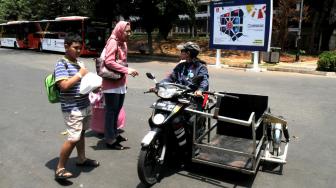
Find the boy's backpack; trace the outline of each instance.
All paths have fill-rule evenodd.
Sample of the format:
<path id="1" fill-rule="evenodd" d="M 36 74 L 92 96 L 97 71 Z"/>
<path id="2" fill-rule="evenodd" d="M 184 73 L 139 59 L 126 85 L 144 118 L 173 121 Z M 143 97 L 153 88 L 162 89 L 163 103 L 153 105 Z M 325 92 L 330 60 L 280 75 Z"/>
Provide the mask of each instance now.
<path id="1" fill-rule="evenodd" d="M 61 100 L 59 100 L 60 96 L 60 90 L 55 80 L 56 76 L 55 75 L 55 71 L 51 74 L 47 75 L 47 76 L 44 81 L 46 91 L 48 99 L 50 103 L 57 103 Z M 60 61 L 62 61 L 66 69 L 68 68 L 66 62 L 65 63 L 63 59 Z"/>

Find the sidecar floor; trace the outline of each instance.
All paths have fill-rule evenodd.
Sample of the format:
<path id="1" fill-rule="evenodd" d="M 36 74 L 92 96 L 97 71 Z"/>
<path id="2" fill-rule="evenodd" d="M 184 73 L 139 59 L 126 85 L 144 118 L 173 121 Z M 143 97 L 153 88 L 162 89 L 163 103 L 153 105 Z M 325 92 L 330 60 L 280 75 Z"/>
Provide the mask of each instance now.
<path id="1" fill-rule="evenodd" d="M 205 162 L 208 161 L 213 163 L 217 163 L 238 168 L 242 168 L 252 170 L 252 158 L 248 156 L 244 156 L 237 154 L 229 152 L 211 148 L 205 147 L 200 147 L 200 153 L 194 158 Z M 229 136 L 223 135 L 217 135 L 208 143 L 202 143 L 205 145 L 217 147 L 247 153 L 252 153 L 253 149 L 253 140 L 249 139 Z M 257 144 L 259 142 L 257 139 Z"/>

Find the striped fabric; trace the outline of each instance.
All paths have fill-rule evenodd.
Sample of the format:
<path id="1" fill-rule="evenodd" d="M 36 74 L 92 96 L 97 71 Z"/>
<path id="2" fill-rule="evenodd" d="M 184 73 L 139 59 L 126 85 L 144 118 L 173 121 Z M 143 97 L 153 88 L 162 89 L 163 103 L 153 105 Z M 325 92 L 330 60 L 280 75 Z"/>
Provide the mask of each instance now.
<path id="1" fill-rule="evenodd" d="M 90 104 L 89 100 L 88 95 L 82 95 L 79 93 L 80 83 L 81 82 L 77 82 L 73 87 L 66 91 L 61 91 L 60 94 L 60 98 L 61 108 L 63 112 L 70 112 L 73 110 L 78 110 L 83 109 L 89 106 Z M 80 67 L 77 63 L 71 62 L 64 58 L 63 58 L 59 60 L 58 61 L 55 66 L 55 71 L 56 81 L 58 81 L 70 78 L 76 74 L 79 71 Z"/>

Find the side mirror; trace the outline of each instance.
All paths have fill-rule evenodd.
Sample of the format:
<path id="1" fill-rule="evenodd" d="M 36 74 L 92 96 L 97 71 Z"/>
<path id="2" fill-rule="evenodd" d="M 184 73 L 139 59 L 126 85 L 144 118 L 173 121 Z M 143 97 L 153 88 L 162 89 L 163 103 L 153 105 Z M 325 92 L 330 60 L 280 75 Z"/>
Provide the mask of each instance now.
<path id="1" fill-rule="evenodd" d="M 148 73 L 147 71 L 146 75 L 148 78 L 154 80 L 155 78 L 155 77 L 152 73 Z"/>

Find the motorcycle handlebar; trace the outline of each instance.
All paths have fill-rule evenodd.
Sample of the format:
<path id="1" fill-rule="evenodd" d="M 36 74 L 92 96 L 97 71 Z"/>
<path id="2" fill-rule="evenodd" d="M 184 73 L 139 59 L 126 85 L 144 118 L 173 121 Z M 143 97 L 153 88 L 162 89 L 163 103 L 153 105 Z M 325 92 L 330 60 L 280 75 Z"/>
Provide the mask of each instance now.
<path id="1" fill-rule="evenodd" d="M 187 95 L 194 97 L 204 97 L 202 96 L 197 96 L 193 93 L 187 93 Z"/>
<path id="2" fill-rule="evenodd" d="M 202 92 L 206 94 L 214 95 L 222 97 L 227 97 L 235 99 L 239 99 L 239 97 L 232 95 L 231 95 L 224 93 L 213 92 L 207 91 Z"/>
<path id="3" fill-rule="evenodd" d="M 165 82 L 166 83 L 162 83 L 162 85 L 171 85 L 176 86 L 183 89 L 189 90 L 190 88 L 187 86 L 180 84 L 175 83 L 171 83 Z"/>

